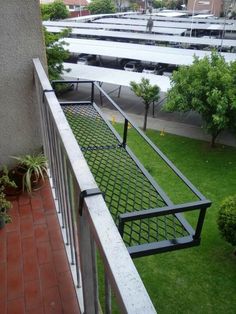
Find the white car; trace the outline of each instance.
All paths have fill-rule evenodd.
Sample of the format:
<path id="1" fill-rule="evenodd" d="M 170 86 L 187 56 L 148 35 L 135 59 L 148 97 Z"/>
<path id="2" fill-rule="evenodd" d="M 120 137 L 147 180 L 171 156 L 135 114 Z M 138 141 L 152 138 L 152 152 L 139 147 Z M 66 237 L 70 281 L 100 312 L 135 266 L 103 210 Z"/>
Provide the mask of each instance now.
<path id="1" fill-rule="evenodd" d="M 136 61 L 131 61 L 127 62 L 124 66 L 124 69 L 125 71 L 136 72 L 138 71 L 139 63 Z"/>
<path id="2" fill-rule="evenodd" d="M 157 74 L 157 69 L 155 65 L 149 65 L 145 66 L 142 72 L 144 73 L 153 74 Z"/>

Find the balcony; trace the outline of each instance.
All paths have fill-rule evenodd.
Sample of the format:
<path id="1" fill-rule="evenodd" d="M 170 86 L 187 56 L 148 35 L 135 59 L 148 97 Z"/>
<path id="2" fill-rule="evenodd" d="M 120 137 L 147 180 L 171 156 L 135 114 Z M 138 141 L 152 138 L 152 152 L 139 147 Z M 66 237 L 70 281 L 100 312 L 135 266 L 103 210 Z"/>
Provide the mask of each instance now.
<path id="1" fill-rule="evenodd" d="M 138 134 L 142 136 L 147 143 L 194 196 L 194 200 L 175 205 L 128 148 L 127 143 L 129 119 L 97 85 L 91 82 L 91 100 L 80 103 L 59 102 L 38 59 L 34 59 L 34 78 L 40 112 L 40 119 L 44 151 L 49 161 L 49 180 L 42 190 L 34 192 L 31 196 L 23 194 L 13 201 L 12 213 L 14 222 L 1 231 L 1 278 L 4 278 L 1 299 L 5 313 L 48 313 L 98 313 L 102 310 L 106 313 L 112 313 L 113 305 L 122 313 L 156 313 L 153 305 L 136 269 L 131 258 L 164 252 L 199 245 L 201 232 L 206 210 L 210 203 L 155 146 L 142 132 L 133 125 Z M 102 113 L 94 102 L 94 87 L 99 89 L 100 99 L 105 95 L 124 118 L 123 138 L 103 118 Z M 195 220 L 196 226 L 194 230 L 181 214 L 188 211 L 196 211 Z M 78 125 L 74 125 L 74 116 L 81 120 Z"/>
<path id="2" fill-rule="evenodd" d="M 112 298 L 121 313 L 156 313 L 156 312 L 136 269 L 100 192 L 96 194 L 97 186 L 63 113 L 39 60 L 34 60 L 34 72 L 35 84 L 41 115 L 40 119 L 44 149 L 49 161 L 49 179 L 44 188 L 29 195 L 23 194 L 12 201 L 13 205 L 11 212 L 13 219 L 13 223 L 8 225 L 2 230 L 0 239 L 1 249 L 0 261 L 2 284 L 0 299 L 2 304 L 1 313 L 97 313 L 101 311 L 101 298 L 97 289 L 102 286 L 104 300 L 103 307 L 106 313 L 112 313 Z M 101 283 L 97 273 L 104 267 L 103 275 L 105 279 Z M 92 191 L 91 195 L 84 195 L 83 200 L 81 191 Z"/>

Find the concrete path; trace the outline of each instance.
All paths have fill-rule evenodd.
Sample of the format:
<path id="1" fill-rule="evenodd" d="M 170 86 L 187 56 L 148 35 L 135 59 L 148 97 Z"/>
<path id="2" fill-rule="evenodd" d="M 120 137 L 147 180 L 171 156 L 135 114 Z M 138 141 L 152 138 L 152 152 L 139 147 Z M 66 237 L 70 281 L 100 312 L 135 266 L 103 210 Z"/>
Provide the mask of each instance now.
<path id="1" fill-rule="evenodd" d="M 198 139 L 210 142 L 211 138 L 201 127 L 194 125 L 173 121 L 169 121 L 151 117 L 149 115 L 148 119 L 147 128 L 160 131 L 163 131 L 167 133 L 174 134 L 191 138 Z M 218 137 L 216 143 L 222 144 L 236 147 L 236 137 L 229 133 L 225 132 Z M 115 121 L 120 122 L 124 121 L 118 112 L 107 108 L 103 108 L 102 111 L 104 112 L 107 119 L 112 121 L 115 117 Z M 135 124 L 141 128 L 143 127 L 143 121 L 144 119 L 142 115 L 138 115 L 134 113 L 128 113 L 129 117 L 135 122 Z"/>
<path id="2" fill-rule="evenodd" d="M 153 108 L 150 107 L 148 119 L 147 128 L 164 132 L 201 140 L 210 141 L 211 138 L 202 127 L 202 122 L 200 116 L 194 112 L 182 113 L 174 112 L 176 113 L 169 113 L 162 110 L 162 104 L 155 106 L 153 115 Z M 122 87 L 120 97 L 118 94 L 118 86 L 110 84 L 103 84 L 102 87 L 119 106 L 123 111 L 127 113 L 137 126 L 141 127 L 143 126 L 144 112 L 144 106 L 140 98 L 136 97 L 129 87 Z M 83 88 L 66 94 L 66 99 L 71 100 L 88 100 L 90 97 L 90 88 L 83 85 Z M 118 112 L 114 110 L 109 101 L 103 99 L 101 108 L 109 120 L 115 119 L 118 122 L 123 122 Z M 216 142 L 222 144 L 236 147 L 236 134 L 232 134 L 228 132 L 222 132 L 217 139 Z M 100 94 L 95 90 L 95 102 L 97 105 L 101 104 Z M 161 100 L 166 96 L 161 93 Z"/>

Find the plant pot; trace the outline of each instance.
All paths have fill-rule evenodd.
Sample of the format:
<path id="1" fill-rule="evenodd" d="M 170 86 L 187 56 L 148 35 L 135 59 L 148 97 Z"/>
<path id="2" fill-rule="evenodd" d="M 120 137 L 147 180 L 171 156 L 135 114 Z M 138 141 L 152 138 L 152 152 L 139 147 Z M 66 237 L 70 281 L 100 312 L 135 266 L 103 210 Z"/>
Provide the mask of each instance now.
<path id="1" fill-rule="evenodd" d="M 0 229 L 3 229 L 5 225 L 5 218 L 4 217 L 0 217 Z"/>
<path id="2" fill-rule="evenodd" d="M 31 184 L 32 186 L 32 191 L 36 191 L 42 188 L 44 184 L 44 182 L 45 182 L 43 178 L 40 177 L 38 180 L 33 174 L 32 176 Z"/>

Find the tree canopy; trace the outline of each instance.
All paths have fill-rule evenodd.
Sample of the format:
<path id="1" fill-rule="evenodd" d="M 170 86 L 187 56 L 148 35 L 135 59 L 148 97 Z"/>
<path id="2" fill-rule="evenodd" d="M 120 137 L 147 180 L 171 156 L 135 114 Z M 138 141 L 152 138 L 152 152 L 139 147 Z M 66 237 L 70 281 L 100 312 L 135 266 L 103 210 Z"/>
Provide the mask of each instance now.
<path id="1" fill-rule="evenodd" d="M 100 14 L 109 13 L 113 13 L 116 11 L 115 4 L 113 0 L 91 0 L 91 1 L 87 7 L 89 11 L 93 14 Z"/>
<path id="2" fill-rule="evenodd" d="M 211 56 L 207 56 L 202 59 L 195 57 L 192 66 L 180 66 L 179 70 L 174 72 L 171 81 L 172 88 L 167 92 L 167 101 L 164 107 L 167 111 L 180 111 L 184 112 L 192 110 L 198 112 L 201 116 L 203 121 L 203 125 L 212 138 L 211 143 L 214 147 L 216 138 L 223 130 L 236 128 L 236 62 L 230 63 L 226 63 L 225 59 L 219 54 L 216 52 L 212 52 Z"/>
<path id="3" fill-rule="evenodd" d="M 68 17 L 69 16 L 69 12 L 65 4 L 61 0 L 57 0 L 52 3 L 46 4 L 41 4 L 41 8 L 42 20 L 55 20 L 64 19 Z"/>
<path id="4" fill-rule="evenodd" d="M 176 9 L 182 9 L 182 8 L 183 1 L 181 0 L 154 0 L 153 3 L 153 7 L 155 8 L 159 8 Z"/>
<path id="5" fill-rule="evenodd" d="M 66 30 L 58 34 L 49 33 L 44 27 L 44 32 L 46 51 L 48 67 L 48 72 L 50 80 L 58 79 L 64 70 L 63 63 L 69 56 L 69 52 L 64 48 L 65 42 L 61 41 L 59 41 L 60 39 L 67 36 L 70 31 Z"/>
<path id="6" fill-rule="evenodd" d="M 145 106 L 145 110 L 144 123 L 143 130 L 146 131 L 147 123 L 147 117 L 149 108 L 151 103 L 155 101 L 158 101 L 159 99 L 160 88 L 156 85 L 151 85 L 149 79 L 142 78 L 140 83 L 133 81 L 130 82 L 131 89 L 138 97 L 142 98 L 143 101 Z"/>

